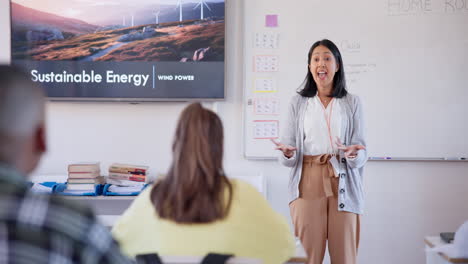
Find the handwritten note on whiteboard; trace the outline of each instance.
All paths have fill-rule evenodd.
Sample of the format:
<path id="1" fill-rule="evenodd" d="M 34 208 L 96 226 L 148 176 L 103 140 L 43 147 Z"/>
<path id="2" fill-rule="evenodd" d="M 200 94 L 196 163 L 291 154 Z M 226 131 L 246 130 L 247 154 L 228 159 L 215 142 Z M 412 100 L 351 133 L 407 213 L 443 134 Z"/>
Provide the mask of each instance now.
<path id="1" fill-rule="evenodd" d="M 278 61 L 278 56 L 270 55 L 258 55 L 254 57 L 254 71 L 257 72 L 274 72 L 278 71 L 279 65 Z"/>
<path id="2" fill-rule="evenodd" d="M 253 125 L 254 130 L 254 139 L 274 139 L 278 138 L 279 132 L 279 121 L 277 120 L 253 120 L 254 126 Z"/>
<path id="3" fill-rule="evenodd" d="M 279 104 L 280 102 L 279 98 L 255 98 L 254 103 L 254 114 L 261 115 L 279 115 Z"/>

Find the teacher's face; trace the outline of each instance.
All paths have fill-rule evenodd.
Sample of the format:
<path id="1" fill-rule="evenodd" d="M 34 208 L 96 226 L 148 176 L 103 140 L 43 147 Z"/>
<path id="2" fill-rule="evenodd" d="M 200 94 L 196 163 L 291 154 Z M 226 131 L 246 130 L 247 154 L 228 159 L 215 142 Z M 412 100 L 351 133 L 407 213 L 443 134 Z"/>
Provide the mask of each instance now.
<path id="1" fill-rule="evenodd" d="M 323 46 L 317 46 L 313 51 L 311 57 L 309 68 L 314 80 L 319 88 L 326 89 L 333 89 L 333 79 L 335 74 L 338 70 L 339 66 L 337 63 L 335 58 L 332 53 L 327 47 Z"/>

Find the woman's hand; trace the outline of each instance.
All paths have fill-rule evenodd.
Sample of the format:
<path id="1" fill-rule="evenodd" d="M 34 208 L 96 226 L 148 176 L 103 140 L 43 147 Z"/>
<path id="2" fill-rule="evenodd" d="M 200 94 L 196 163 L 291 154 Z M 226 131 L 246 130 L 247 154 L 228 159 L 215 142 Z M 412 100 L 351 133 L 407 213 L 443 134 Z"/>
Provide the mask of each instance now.
<path id="1" fill-rule="evenodd" d="M 294 154 L 297 148 L 295 147 L 294 147 L 280 143 L 276 141 L 273 139 L 270 140 L 276 145 L 276 148 L 274 149 L 282 151 L 284 156 L 288 158 L 291 158 Z"/>
<path id="2" fill-rule="evenodd" d="M 347 146 L 343 145 L 339 138 L 337 136 L 336 143 L 338 149 L 343 150 L 345 155 L 345 158 L 355 158 L 357 155 L 357 153 L 359 150 L 366 149 L 366 147 L 362 145 L 353 145 Z"/>

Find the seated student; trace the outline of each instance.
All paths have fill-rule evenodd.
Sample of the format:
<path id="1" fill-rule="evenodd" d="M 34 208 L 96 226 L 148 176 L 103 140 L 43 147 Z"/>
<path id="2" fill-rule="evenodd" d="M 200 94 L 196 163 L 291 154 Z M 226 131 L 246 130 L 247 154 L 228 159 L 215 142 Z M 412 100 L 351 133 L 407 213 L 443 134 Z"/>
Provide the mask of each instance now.
<path id="1" fill-rule="evenodd" d="M 114 226 L 113 235 L 119 242 L 124 253 L 130 256 L 153 253 L 170 256 L 203 256 L 208 253 L 231 254 L 235 256 L 261 259 L 265 264 L 283 263 L 294 254 L 295 246 L 292 234 L 286 220 L 272 209 L 262 195 L 252 186 L 239 180 L 228 179 L 223 171 L 223 130 L 221 121 L 215 113 L 202 107 L 198 102 L 188 106 L 182 113 L 178 123 L 172 147 L 173 160 L 166 177 L 157 182 L 152 188 L 148 188 L 139 195 Z"/>
<path id="2" fill-rule="evenodd" d="M 98 223 L 92 211 L 69 200 L 65 200 L 59 197 L 34 193 L 29 190 L 25 176 L 34 170 L 46 149 L 45 120 L 45 102 L 42 90 L 29 80 L 27 75 L 9 66 L 0 65 L 0 263 L 129 263 L 131 260 L 121 254 L 117 245 L 107 228 Z"/>

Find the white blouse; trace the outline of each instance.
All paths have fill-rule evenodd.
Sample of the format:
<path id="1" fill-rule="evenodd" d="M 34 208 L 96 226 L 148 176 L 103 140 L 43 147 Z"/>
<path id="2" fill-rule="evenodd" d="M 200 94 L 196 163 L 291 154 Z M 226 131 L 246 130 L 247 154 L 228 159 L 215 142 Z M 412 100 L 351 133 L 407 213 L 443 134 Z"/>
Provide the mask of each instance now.
<path id="1" fill-rule="evenodd" d="M 341 109 L 342 103 L 341 99 L 333 98 L 325 109 L 318 96 L 311 97 L 313 98 L 308 98 L 306 112 L 304 120 L 304 155 L 338 154 L 338 150 L 336 144 L 336 138 L 341 135 L 341 124 L 342 120 Z M 342 138 L 339 139 L 343 142 Z"/>

